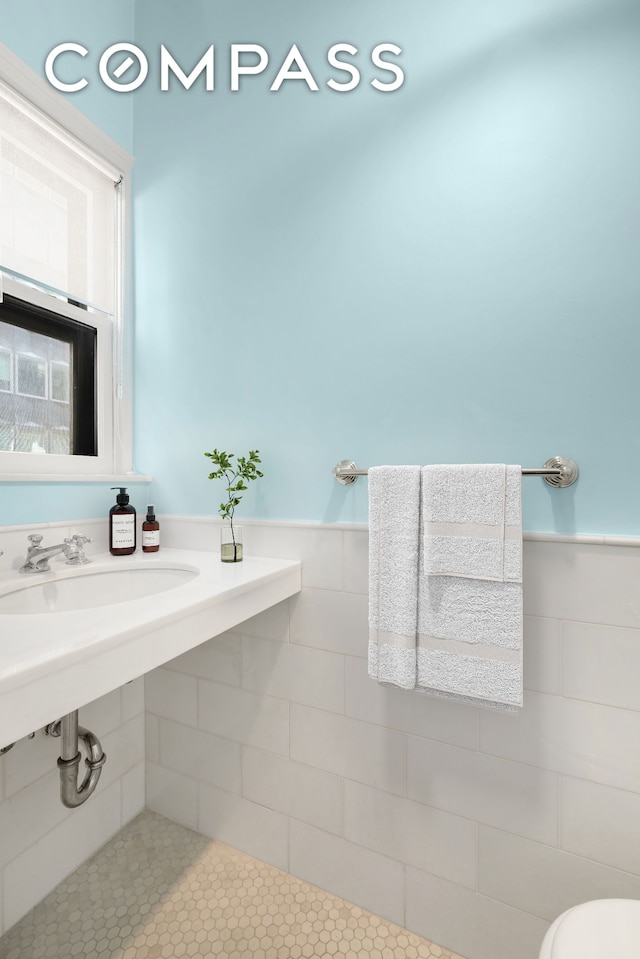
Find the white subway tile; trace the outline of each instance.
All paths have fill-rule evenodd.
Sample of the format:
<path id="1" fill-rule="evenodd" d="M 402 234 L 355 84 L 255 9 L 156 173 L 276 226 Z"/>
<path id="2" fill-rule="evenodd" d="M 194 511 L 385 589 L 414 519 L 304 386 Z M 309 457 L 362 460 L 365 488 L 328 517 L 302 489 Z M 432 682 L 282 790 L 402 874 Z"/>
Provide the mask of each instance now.
<path id="1" fill-rule="evenodd" d="M 635 629 L 575 622 L 563 622 L 561 629 L 562 655 L 562 691 L 564 696 L 635 710 L 640 710 L 640 629 Z"/>
<path id="2" fill-rule="evenodd" d="M 291 758 L 308 765 L 314 765 L 338 775 L 401 795 L 405 794 L 405 747 L 404 736 L 400 733 L 367 723 L 322 711 L 292 704 L 291 725 Z"/>
<path id="3" fill-rule="evenodd" d="M 244 689 L 339 713 L 344 713 L 344 657 L 335 653 L 250 637 L 243 637 L 242 648 L 242 685 Z"/>
<path id="4" fill-rule="evenodd" d="M 142 676 L 124 685 L 121 689 L 122 703 L 122 721 L 124 722 L 144 712 L 145 707 L 144 698 L 144 678 Z"/>
<path id="5" fill-rule="evenodd" d="M 278 526 L 274 524 L 262 526 L 252 524 L 244 527 L 245 549 L 247 553 L 262 556 L 298 560 L 302 562 L 302 585 L 308 587 L 339 590 L 343 589 L 343 531 L 326 527 L 298 526 L 288 525 Z"/>
<path id="6" fill-rule="evenodd" d="M 366 660 L 355 657 L 347 657 L 345 673 L 345 714 L 360 720 L 469 748 L 476 748 L 478 741 L 478 709 L 469 705 L 448 701 L 413 690 L 396 689 L 380 684 L 368 676 Z"/>
<path id="7" fill-rule="evenodd" d="M 523 663 L 524 685 L 525 689 L 554 694 L 559 693 L 560 649 L 560 625 L 558 621 L 537 616 L 524 616 Z"/>
<path id="8" fill-rule="evenodd" d="M 241 681 L 241 637 L 229 632 L 213 638 L 171 661 L 168 666 L 171 670 L 230 685 L 239 686 Z"/>
<path id="9" fill-rule="evenodd" d="M 289 703 L 282 700 L 231 687 L 199 680 L 199 725 L 202 729 L 241 743 L 284 755 L 289 753 Z"/>
<path id="10" fill-rule="evenodd" d="M 145 762 L 141 762 L 123 775 L 121 782 L 122 825 L 124 825 L 145 809 L 146 802 L 145 795 Z"/>
<path id="11" fill-rule="evenodd" d="M 160 723 L 160 761 L 162 765 L 174 771 L 211 784 L 231 792 L 240 793 L 241 783 L 241 766 L 240 745 L 230 740 L 221 738 L 210 733 L 168 720 L 162 719 Z"/>
<path id="12" fill-rule="evenodd" d="M 198 809 L 198 831 L 284 870 L 288 868 L 288 822 L 286 816 L 251 801 L 219 790 L 212 786 L 199 784 Z"/>
<path id="13" fill-rule="evenodd" d="M 550 921 L 575 904 L 598 898 L 640 898 L 640 878 L 576 856 L 561 850 L 494 829 L 481 827 L 479 841 L 479 892 Z"/>
<path id="14" fill-rule="evenodd" d="M 524 613 L 553 618 L 624 626 L 640 628 L 640 607 L 636 600 L 638 579 L 640 574 L 640 551 L 635 548 L 574 543 L 527 541 L 524 548 Z"/>
<path id="15" fill-rule="evenodd" d="M 60 787 L 59 772 L 55 765 L 49 772 L 10 797 L 0 804 L 0 869 L 44 836 L 71 814 L 69 810 L 62 805 L 59 796 Z"/>
<path id="16" fill-rule="evenodd" d="M 102 793 L 99 786 L 91 799 L 35 843 L 31 845 L 4 868 L 4 915 L 5 929 L 9 928 L 23 916 L 58 884 L 120 829 L 120 783 L 116 783 Z"/>
<path id="17" fill-rule="evenodd" d="M 367 848 L 460 884 L 475 888 L 477 865 L 477 825 L 469 820 L 353 782 L 345 781 L 345 838 Z"/>
<path id="18" fill-rule="evenodd" d="M 130 769 L 145 760 L 145 727 L 144 716 L 140 714 L 103 737 L 99 737 L 103 749 L 106 756 L 106 762 L 102 769 L 100 783 L 106 786 L 119 779 Z M 79 776 L 84 776 L 84 767 L 81 763 Z"/>
<path id="19" fill-rule="evenodd" d="M 146 711 L 145 716 L 145 757 L 149 762 L 160 763 L 160 740 L 159 736 L 160 724 L 160 718 Z"/>
<path id="20" fill-rule="evenodd" d="M 292 820 L 290 826 L 290 873 L 393 922 L 404 925 L 403 892 L 403 866 L 398 862 L 303 823 Z"/>
<path id="21" fill-rule="evenodd" d="M 117 688 L 96 700 L 81 707 L 78 711 L 78 719 L 79 725 L 95 733 L 100 739 L 119 726 L 122 722 L 122 700 L 121 689 Z"/>
<path id="22" fill-rule="evenodd" d="M 196 726 L 198 713 L 197 702 L 197 679 L 166 668 L 158 668 L 145 675 L 145 697 L 146 709 L 150 712 L 162 717 L 171 719 L 190 725 Z"/>
<path id="23" fill-rule="evenodd" d="M 486 710 L 481 714 L 480 735 L 481 749 L 488 753 L 577 777 L 640 792 L 640 764 L 629 761 L 640 740 L 640 713 L 553 696 L 529 692 L 525 697 L 524 707 L 518 715 L 497 715 Z"/>
<path id="24" fill-rule="evenodd" d="M 368 596 L 368 544 L 369 540 L 368 528 L 361 530 L 345 530 L 343 534 L 344 542 L 344 589 L 348 592 L 360 593 Z"/>
<path id="25" fill-rule="evenodd" d="M 220 545 L 220 523 L 215 521 L 212 517 L 186 517 L 164 516 L 160 518 L 161 548 L 186 549 L 209 552 L 219 551 Z"/>
<path id="26" fill-rule="evenodd" d="M 406 926 L 433 941 L 462 955 L 476 959 L 538 959 L 540 945 L 549 924 L 543 920 L 460 886 L 408 866 L 406 879 L 407 887 Z"/>
<path id="27" fill-rule="evenodd" d="M 291 626 L 290 639 L 292 644 L 307 646 L 363 657 L 367 657 L 368 641 L 368 621 L 367 598 L 359 594 L 307 588 L 291 598 Z"/>
<path id="28" fill-rule="evenodd" d="M 233 630 L 243 635 L 257 637 L 282 642 L 287 642 L 289 638 L 289 598 L 244 621 Z"/>
<path id="29" fill-rule="evenodd" d="M 51 769 L 55 769 L 60 752 L 60 739 L 45 735 L 44 730 L 38 730 L 33 739 L 25 738 L 19 740 L 9 752 L 5 754 L 2 760 L 4 767 L 5 778 L 4 795 L 8 797 L 47 774 Z"/>
<path id="30" fill-rule="evenodd" d="M 194 830 L 198 829 L 198 806 L 197 793 L 198 785 L 196 781 L 182 774 L 172 771 L 154 763 L 146 762 L 146 804 L 148 808 Z"/>
<path id="31" fill-rule="evenodd" d="M 640 795 L 635 792 L 630 792 L 566 777 L 562 782 L 561 827 L 562 847 L 570 852 L 640 876 Z"/>
<path id="32" fill-rule="evenodd" d="M 280 757 L 273 754 L 247 747 L 242 747 L 242 791 L 245 798 L 332 833 L 342 833 L 342 782 L 340 778 L 327 772 Z"/>
<path id="33" fill-rule="evenodd" d="M 409 737 L 407 761 L 407 794 L 409 798 L 466 818 L 491 825 L 544 842 L 556 843 L 558 838 L 559 812 L 559 784 L 557 775 L 531 766 L 495 758 L 475 751 Z"/>

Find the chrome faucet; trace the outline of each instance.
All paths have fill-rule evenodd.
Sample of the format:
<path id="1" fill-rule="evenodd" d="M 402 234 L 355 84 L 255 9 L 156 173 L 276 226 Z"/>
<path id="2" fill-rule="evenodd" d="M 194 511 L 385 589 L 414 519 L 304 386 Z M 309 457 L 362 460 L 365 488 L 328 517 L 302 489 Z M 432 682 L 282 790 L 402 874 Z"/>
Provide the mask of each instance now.
<path id="1" fill-rule="evenodd" d="M 84 554 L 84 545 L 92 540 L 80 534 L 76 534 L 69 538 L 65 538 L 63 543 L 47 547 L 40 547 L 43 538 L 42 534 L 32 534 L 27 537 L 30 544 L 24 564 L 20 568 L 19 572 L 28 573 L 46 572 L 50 570 L 49 559 L 58 554 L 64 553 L 68 565 L 79 565 L 91 562 Z"/>

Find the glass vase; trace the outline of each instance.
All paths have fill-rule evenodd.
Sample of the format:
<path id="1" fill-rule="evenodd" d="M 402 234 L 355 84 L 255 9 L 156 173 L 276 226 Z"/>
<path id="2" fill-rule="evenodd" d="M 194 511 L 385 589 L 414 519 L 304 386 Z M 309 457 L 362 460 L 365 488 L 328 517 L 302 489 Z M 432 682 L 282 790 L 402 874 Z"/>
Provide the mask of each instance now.
<path id="1" fill-rule="evenodd" d="M 226 525 L 221 528 L 221 561 L 228 563 L 239 562 L 243 560 L 243 552 L 242 527 L 235 525 Z"/>

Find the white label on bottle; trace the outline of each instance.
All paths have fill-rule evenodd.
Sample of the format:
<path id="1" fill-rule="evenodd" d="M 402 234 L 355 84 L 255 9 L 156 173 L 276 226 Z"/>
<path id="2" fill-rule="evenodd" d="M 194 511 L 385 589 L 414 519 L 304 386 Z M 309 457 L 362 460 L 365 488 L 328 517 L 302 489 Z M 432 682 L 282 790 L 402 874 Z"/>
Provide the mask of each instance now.
<path id="1" fill-rule="evenodd" d="M 128 514 L 124 515 L 112 515 L 112 546 L 115 548 L 130 548 L 135 546 L 135 518 L 134 514 Z"/>
<path id="2" fill-rule="evenodd" d="M 160 540 L 160 535 L 159 530 L 146 531 L 142 530 L 142 547 L 148 547 L 159 546 Z"/>

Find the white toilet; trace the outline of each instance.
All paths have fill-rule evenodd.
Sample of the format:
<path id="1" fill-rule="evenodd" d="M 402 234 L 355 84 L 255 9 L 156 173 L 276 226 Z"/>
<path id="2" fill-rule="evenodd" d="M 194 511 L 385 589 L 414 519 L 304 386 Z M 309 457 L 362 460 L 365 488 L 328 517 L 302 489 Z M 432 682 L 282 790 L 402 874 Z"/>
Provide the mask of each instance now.
<path id="1" fill-rule="evenodd" d="M 599 899 L 580 904 L 565 911 L 552 923 L 544 938 L 538 959 L 603 959 L 606 955 L 619 959 L 638 959 L 640 955 L 640 900 L 620 899 Z"/>

